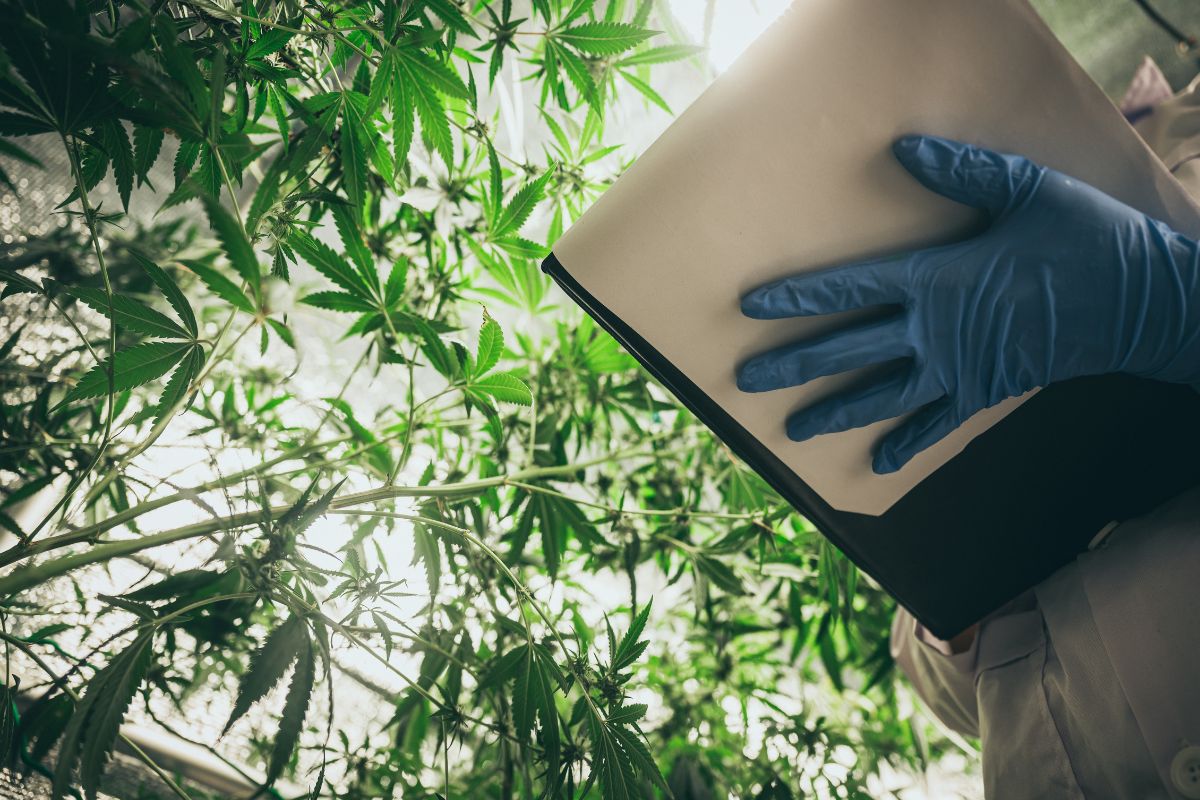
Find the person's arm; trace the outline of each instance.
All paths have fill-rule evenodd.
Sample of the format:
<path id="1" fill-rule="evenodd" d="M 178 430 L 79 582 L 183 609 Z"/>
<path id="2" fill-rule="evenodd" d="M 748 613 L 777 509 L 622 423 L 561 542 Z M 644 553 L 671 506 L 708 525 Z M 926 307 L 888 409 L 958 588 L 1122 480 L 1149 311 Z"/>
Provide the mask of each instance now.
<path id="1" fill-rule="evenodd" d="M 737 385 L 746 392 L 766 391 L 803 384 L 816 378 L 868 366 L 892 364 L 880 377 L 822 400 L 787 419 L 787 434 L 796 441 L 912 414 L 882 440 L 873 460 L 876 472 L 893 472 L 956 428 L 975 412 L 1030 390 L 1073 377 L 1121 372 L 1172 382 L 1200 384 L 1200 247 L 1198 243 L 1081 181 L 1025 159 L 935 137 L 911 136 L 898 139 L 893 150 L 902 165 L 930 190 L 986 211 L 990 221 L 985 231 L 962 242 L 802 274 L 760 287 L 741 299 L 744 314 L 761 319 L 831 314 L 872 306 L 896 306 L 897 313 L 756 356 L 740 367 Z"/>

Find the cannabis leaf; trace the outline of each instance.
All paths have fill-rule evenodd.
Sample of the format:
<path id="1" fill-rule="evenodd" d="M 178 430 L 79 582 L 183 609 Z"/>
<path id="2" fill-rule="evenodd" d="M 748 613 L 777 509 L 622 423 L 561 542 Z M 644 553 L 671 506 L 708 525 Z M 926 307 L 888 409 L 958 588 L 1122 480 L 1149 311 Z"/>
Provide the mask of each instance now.
<path id="1" fill-rule="evenodd" d="M 309 644 L 307 628 L 302 618 L 293 614 L 270 633 L 261 647 L 251 656 L 249 668 L 241 677 L 237 696 L 231 714 L 222 731 L 222 735 L 256 703 L 264 697 L 281 680 L 288 669 Z"/>
<path id="2" fill-rule="evenodd" d="M 255 305 L 235 283 L 214 268 L 197 260 L 191 259 L 181 259 L 180 263 L 196 274 L 209 290 L 236 308 L 247 313 L 255 314 Z"/>
<path id="3" fill-rule="evenodd" d="M 485 312 L 485 318 L 480 331 L 479 340 L 475 359 L 474 372 L 475 377 L 482 376 L 489 372 L 498 362 L 504 349 L 504 338 L 500 325 Z"/>
<path id="4" fill-rule="evenodd" d="M 71 402 L 79 400 L 106 396 L 110 389 L 109 377 L 110 369 L 112 374 L 112 392 L 118 392 L 140 386 L 164 375 L 197 346 L 190 342 L 147 342 L 118 352 L 112 357 L 106 358 L 86 373 L 67 395 L 63 402 Z"/>
<path id="5" fill-rule="evenodd" d="M 468 394 L 479 400 L 489 397 L 499 401 L 528 406 L 532 404 L 532 393 L 528 386 L 517 376 L 508 372 L 501 372 L 470 381 L 463 390 Z"/>
<path id="6" fill-rule="evenodd" d="M 296 665 L 288 691 L 267 770 L 266 785 L 273 784 L 287 765 L 297 745 L 310 702 L 315 676 L 314 650 L 305 627 L 296 658 Z"/>
<path id="7" fill-rule="evenodd" d="M 615 55 L 630 49 L 656 34 L 655 31 L 646 30 L 628 23 L 601 21 L 586 23 L 554 33 L 554 37 L 587 53 L 603 56 Z"/>
<path id="8" fill-rule="evenodd" d="M 103 290 L 76 286 L 65 287 L 66 292 L 82 301 L 94 310 L 112 319 L 119 325 L 155 338 L 170 339 L 192 339 L 192 334 L 163 314 L 126 295 L 114 293 L 110 298 Z"/>
<path id="9" fill-rule="evenodd" d="M 520 229 L 544 195 L 545 186 L 552 174 L 552 170 L 547 172 L 522 186 L 500 213 L 492 232 L 493 238 L 499 238 Z"/>
<path id="10" fill-rule="evenodd" d="M 256 296 L 261 278 L 258 262 L 251 245 L 237 220 L 216 200 L 204 194 L 202 200 L 211 226 L 221 242 L 230 264 L 249 286 Z"/>
<path id="11" fill-rule="evenodd" d="M 52 797 L 57 800 L 68 794 L 73 770 L 78 765 L 79 781 L 88 797 L 95 800 L 101 773 L 118 737 L 120 725 L 138 687 L 144 678 L 151 662 L 152 630 L 145 630 L 129 645 L 119 651 L 112 661 L 91 679 L 63 734 L 52 785 Z"/>

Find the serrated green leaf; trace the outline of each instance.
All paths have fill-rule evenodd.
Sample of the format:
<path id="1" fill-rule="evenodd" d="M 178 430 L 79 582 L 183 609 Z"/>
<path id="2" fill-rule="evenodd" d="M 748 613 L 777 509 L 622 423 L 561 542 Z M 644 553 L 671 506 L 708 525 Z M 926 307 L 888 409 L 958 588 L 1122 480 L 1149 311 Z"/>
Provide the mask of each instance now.
<path id="1" fill-rule="evenodd" d="M 611 735 L 617 740 L 630 764 L 641 777 L 650 781 L 669 795 L 670 789 L 649 752 L 640 734 L 618 726 L 611 726 L 610 731 Z"/>
<path id="2" fill-rule="evenodd" d="M 197 334 L 198 330 L 196 318 L 190 304 L 174 280 L 162 268 L 145 256 L 136 251 L 131 251 L 131 255 L 135 261 L 151 279 L 163 294 L 182 322 L 188 333 L 194 338 Z"/>
<path id="3" fill-rule="evenodd" d="M 475 361 L 475 376 L 480 377 L 489 372 L 499 360 L 504 348 L 504 339 L 501 327 L 494 319 L 486 317 L 480 330 L 479 341 Z"/>
<path id="4" fill-rule="evenodd" d="M 11 764 L 16 752 L 16 706 L 17 686 L 9 686 L 5 684 L 0 684 L 0 768 L 7 767 Z"/>
<path id="5" fill-rule="evenodd" d="M 637 52 L 623 58 L 616 62 L 616 66 L 623 67 L 667 63 L 699 55 L 705 52 L 705 48 L 700 46 L 681 44 L 676 44 L 651 48 Z"/>
<path id="6" fill-rule="evenodd" d="M 127 212 L 135 174 L 133 147 L 126 130 L 119 120 L 111 119 L 101 128 L 104 145 L 113 167 L 114 178 L 123 207 Z"/>
<path id="7" fill-rule="evenodd" d="M 68 402 L 106 396 L 109 391 L 109 364 L 112 364 L 113 378 L 112 389 L 114 393 L 140 386 L 164 375 L 188 353 L 194 345 L 189 342 L 149 342 L 118 351 L 114 358 L 108 358 L 88 371 L 68 394 L 63 402 Z"/>
<path id="8" fill-rule="evenodd" d="M 648 84 L 627 71 L 621 70 L 620 72 L 623 78 L 644 96 L 667 113 L 672 115 L 673 113 L 669 105 L 661 95 Z"/>
<path id="9" fill-rule="evenodd" d="M 548 247 L 518 236 L 507 236 L 494 241 L 495 245 L 509 254 L 521 259 L 540 261 L 551 251 Z"/>
<path id="10" fill-rule="evenodd" d="M 587 66 L 580 57 L 570 50 L 557 44 L 552 38 L 547 44 L 555 49 L 555 55 L 561 64 L 568 78 L 585 101 L 593 104 L 596 100 L 596 84 Z"/>
<path id="11" fill-rule="evenodd" d="M 574 0 L 570 8 L 560 21 L 559 25 L 567 25 L 584 15 L 593 8 L 595 4 L 595 0 Z M 612 13 L 619 4 L 611 2 L 608 5 L 608 13 Z"/>
<path id="12" fill-rule="evenodd" d="M 454 146 L 447 112 L 441 99 L 433 89 L 422 83 L 415 83 L 406 94 L 411 94 L 421 123 L 422 136 L 427 139 L 434 151 L 438 153 L 448 167 L 454 165 Z"/>
<path id="13" fill-rule="evenodd" d="M 435 596 L 440 585 L 442 565 L 441 551 L 436 536 L 429 531 L 425 525 L 417 524 L 413 528 L 414 538 L 414 550 L 411 565 L 421 564 L 426 576 L 428 591 L 431 598 Z"/>
<path id="14" fill-rule="evenodd" d="M 328 246 L 306 233 L 298 231 L 292 234 L 288 242 L 298 255 L 317 270 L 343 289 L 368 301 L 373 301 L 371 289 L 360 274 Z"/>
<path id="15" fill-rule="evenodd" d="M 71 698 L 63 692 L 38 700 L 22 714 L 17 734 L 29 743 L 28 752 L 34 762 L 42 762 L 64 733 L 75 708 Z"/>
<path id="16" fill-rule="evenodd" d="M 246 58 L 251 60 L 260 59 L 285 47 L 295 34 L 278 28 L 267 28 L 262 33 L 253 43 L 246 52 Z"/>
<path id="17" fill-rule="evenodd" d="M 566 43 L 584 52 L 601 56 L 615 55 L 630 49 L 656 34 L 655 31 L 646 30 L 627 23 L 617 22 L 588 22 L 553 34 L 554 38 Z"/>
<path id="18" fill-rule="evenodd" d="M 71 286 L 66 286 L 63 291 L 82 301 L 91 308 L 116 322 L 118 325 L 151 337 L 169 339 L 190 339 L 191 335 L 168 317 L 127 295 L 115 293 L 110 297 L 101 289 Z"/>
<path id="19" fill-rule="evenodd" d="M 639 720 L 644 717 L 648 709 L 647 704 L 633 704 L 629 705 L 625 705 L 609 713 L 607 719 L 610 724 L 617 724 L 630 725 L 635 723 Z"/>
<path id="20" fill-rule="evenodd" d="M 503 190 L 502 175 L 498 157 L 494 147 L 489 139 L 486 143 L 489 166 L 489 188 L 486 208 L 489 226 L 494 226 L 502 206 L 503 196 Z"/>
<path id="21" fill-rule="evenodd" d="M 512 701 L 514 729 L 522 741 L 527 741 L 533 730 L 535 718 L 541 722 L 541 741 L 548 774 L 553 775 L 557 773 L 560 759 L 560 742 L 559 719 L 554 697 L 559 682 L 556 677 L 557 669 L 549 652 L 539 644 L 531 644 L 524 647 L 524 660 L 517 665 Z"/>
<path id="22" fill-rule="evenodd" d="M 547 171 L 543 175 L 521 187 L 499 215 L 495 227 L 492 231 L 493 238 L 498 239 L 517 231 L 522 227 L 536 206 L 543 198 L 545 186 L 553 172 Z"/>
<path id="23" fill-rule="evenodd" d="M 384 301 L 386 307 L 393 308 L 402 298 L 407 281 L 408 262 L 401 256 L 393 265 L 388 277 L 384 290 Z"/>
<path id="24" fill-rule="evenodd" d="M 293 614 L 270 633 L 264 643 L 251 657 L 249 667 L 240 680 L 238 692 L 230 717 L 223 729 L 222 735 L 257 702 L 267 695 L 280 681 L 308 641 L 307 629 L 302 618 Z"/>
<path id="25" fill-rule="evenodd" d="M 474 31 L 469 24 L 458 7 L 449 0 L 425 0 L 425 5 L 447 25 L 460 33 L 468 35 L 474 35 Z"/>
<path id="26" fill-rule="evenodd" d="M 644 630 L 653 603 L 647 603 L 640 612 L 633 620 L 629 629 L 622 638 L 611 658 L 612 668 L 615 671 L 623 670 L 634 663 L 646 645 L 639 640 Z"/>
<path id="27" fill-rule="evenodd" d="M 141 602 L 150 602 L 171 599 L 199 591 L 224 578 L 229 573 L 200 569 L 189 569 L 169 575 L 161 580 L 125 594 L 125 599 Z"/>
<path id="28" fill-rule="evenodd" d="M 470 382 L 465 389 L 470 392 L 477 392 L 504 402 L 527 406 L 532 403 L 532 394 L 528 386 L 519 378 L 511 373 L 502 372 L 490 375 Z"/>
<path id="29" fill-rule="evenodd" d="M 396 51 L 404 67 L 416 82 L 425 86 L 429 86 L 446 95 L 464 100 L 470 97 L 469 90 L 458 75 L 447 65 L 433 58 L 423 51 L 410 48 L 401 48 Z"/>
<path id="30" fill-rule="evenodd" d="M 161 146 L 164 140 L 164 133 L 162 129 L 150 126 L 135 125 L 133 138 L 134 148 L 134 164 L 139 183 L 145 182 L 161 151 Z"/>
<path id="31" fill-rule="evenodd" d="M 393 142 L 395 167 L 399 171 L 407 162 L 414 135 L 415 125 L 414 119 L 417 112 L 415 94 L 401 75 L 396 77 L 393 90 Z"/>
<path id="32" fill-rule="evenodd" d="M 367 246 L 355 216 L 348 207 L 336 203 L 331 210 L 338 233 L 344 249 L 353 264 L 358 270 L 365 284 L 373 287 L 377 285 L 378 279 L 374 264 L 374 260 Z"/>
<path id="33" fill-rule="evenodd" d="M 239 223 L 217 200 L 205 195 L 201 197 L 210 225 L 220 241 L 231 266 L 249 285 L 252 292 L 256 293 L 261 277 L 257 258 Z"/>
<path id="34" fill-rule="evenodd" d="M 198 376 L 204 364 L 204 357 L 202 348 L 197 344 L 181 360 L 168 382 L 159 401 L 155 415 L 155 422 L 158 422 L 181 402 L 186 395 L 193 379 Z"/>
<path id="35" fill-rule="evenodd" d="M 311 162 L 319 156 L 322 150 L 330 140 L 335 129 L 339 115 L 339 107 L 332 107 L 322 112 L 316 119 L 312 120 L 289 153 L 289 178 L 306 175 L 310 169 Z"/>
<path id="36" fill-rule="evenodd" d="M 344 292 L 322 291 L 309 294 L 301 299 L 302 303 L 327 310 L 349 313 L 359 313 L 377 311 L 375 306 L 358 296 Z"/>
<path id="37" fill-rule="evenodd" d="M 368 135 L 359 121 L 350 122 L 357 115 L 347 110 L 343 117 L 340 139 L 340 146 L 343 186 L 351 205 L 357 215 L 364 204 L 367 188 L 367 154 L 365 140 Z"/>
<path id="38" fill-rule="evenodd" d="M 251 314 L 255 314 L 255 307 L 253 303 L 241 290 L 236 284 L 215 269 L 199 261 L 188 259 L 181 259 L 180 263 L 196 274 L 207 287 L 215 294 L 238 309 Z"/>
<path id="39" fill-rule="evenodd" d="M 287 765 L 298 743 L 310 701 L 315 678 L 315 668 L 313 647 L 305 628 L 294 671 L 273 745 L 265 783 L 272 785 Z"/>
<path id="40" fill-rule="evenodd" d="M 286 344 L 293 349 L 295 349 L 295 340 L 290 330 L 282 323 L 273 319 L 267 319 L 266 322 L 271 328 L 280 338 Z"/>
<path id="41" fill-rule="evenodd" d="M 104 766 L 115 745 L 121 722 L 150 664 L 152 631 L 146 630 L 116 655 L 110 663 L 92 677 L 63 734 L 52 786 L 52 798 L 59 800 L 69 792 L 75 766 L 78 765 L 78 781 L 87 797 L 95 800 Z"/>

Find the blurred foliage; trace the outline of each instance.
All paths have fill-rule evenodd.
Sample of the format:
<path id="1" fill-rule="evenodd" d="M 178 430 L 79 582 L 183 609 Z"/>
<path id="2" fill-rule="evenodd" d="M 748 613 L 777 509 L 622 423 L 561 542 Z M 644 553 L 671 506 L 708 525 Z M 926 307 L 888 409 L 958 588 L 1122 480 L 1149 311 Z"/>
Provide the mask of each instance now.
<path id="1" fill-rule="evenodd" d="M 172 707 L 161 723 L 183 729 L 205 691 L 227 699 L 225 730 L 248 735 L 249 747 L 201 740 L 263 789 L 284 778 L 313 797 L 859 797 L 884 766 L 918 771 L 947 747 L 902 700 L 887 648 L 891 602 L 646 376 L 618 345 L 560 297 L 537 266 L 547 247 L 625 165 L 607 121 L 621 102 L 643 114 L 668 105 L 653 84 L 660 70 L 700 64 L 666 9 L 652 0 L 392 0 L 388 2 L 3 0 L 0 6 L 0 179 L 11 188 L 41 166 L 30 141 L 50 138 L 70 163 L 53 231 L 9 246 L 0 263 L 7 334 L 0 347 L 0 523 L 10 538 L 0 556 L 5 678 L 0 747 L 52 773 L 54 794 L 95 796 L 127 714 Z M 538 158 L 501 146 L 499 83 L 518 71 L 544 143 Z M 305 387 L 306 325 L 338 328 L 341 392 L 314 399 Z M 339 709 L 334 686 L 347 675 L 372 689 L 383 709 Z M 156 454 L 191 444 L 185 483 L 157 470 Z M 349 654 L 398 680 L 396 692 L 346 670 Z M 411 539 L 414 569 L 388 561 L 385 541 Z M 115 187 L 118 207 L 94 201 L 102 180 Z M 15 720 L 16 671 L 30 706 Z M 330 520 L 348 534 L 330 545 Z M 251 466 L 230 472 L 231 452 Z"/>

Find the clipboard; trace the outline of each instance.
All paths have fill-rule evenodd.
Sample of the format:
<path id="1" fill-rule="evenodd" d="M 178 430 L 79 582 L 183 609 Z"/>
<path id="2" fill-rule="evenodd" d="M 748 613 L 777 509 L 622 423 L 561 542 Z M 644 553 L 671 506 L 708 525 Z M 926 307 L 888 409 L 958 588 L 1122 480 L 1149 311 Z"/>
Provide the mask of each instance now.
<path id="1" fill-rule="evenodd" d="M 1080 178 L 1192 236 L 1200 236 L 1200 210 L 1024 0 L 796 0 L 792 7 L 672 125 L 554 246 L 542 269 L 740 457 L 936 636 L 951 637 L 1071 561 L 1105 525 L 1142 514 L 1200 481 L 1200 392 L 1119 374 L 1084 378 L 1053 385 L 986 409 L 892 476 L 874 475 L 869 462 L 874 445 L 899 419 L 795 444 L 783 430 L 788 414 L 860 377 L 854 372 L 756 396 L 736 390 L 736 367 L 750 355 L 852 322 L 856 313 L 768 322 L 743 318 L 737 301 L 749 289 L 783 276 L 865 257 L 952 241 L 978 230 L 979 213 L 927 191 L 891 159 L 890 144 L 904 133 L 931 133 L 1023 155 Z"/>

